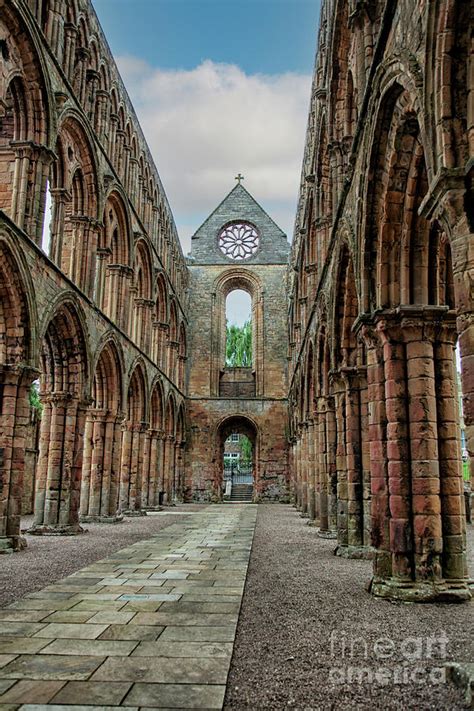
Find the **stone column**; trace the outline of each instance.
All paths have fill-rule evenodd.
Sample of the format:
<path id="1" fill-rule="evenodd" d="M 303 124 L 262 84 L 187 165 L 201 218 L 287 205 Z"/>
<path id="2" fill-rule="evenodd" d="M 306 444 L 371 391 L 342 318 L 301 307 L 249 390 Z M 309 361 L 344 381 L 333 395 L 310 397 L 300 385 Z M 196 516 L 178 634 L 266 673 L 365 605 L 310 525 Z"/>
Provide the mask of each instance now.
<path id="1" fill-rule="evenodd" d="M 41 428 L 39 468 L 35 498 L 35 518 L 33 526 L 29 532 L 36 535 L 50 534 L 55 535 L 71 535 L 82 532 L 79 522 L 80 488 L 82 467 L 83 435 L 85 427 L 85 418 L 86 406 L 68 392 L 57 392 L 45 397 L 49 406 Z"/>
<path id="2" fill-rule="evenodd" d="M 295 490 L 295 505 L 298 511 L 301 509 L 301 435 L 300 428 L 298 425 L 298 429 L 296 434 L 295 449 L 295 481 L 296 485 Z"/>
<path id="3" fill-rule="evenodd" d="M 318 400 L 319 432 L 319 480 L 320 484 L 319 489 L 319 501 L 320 523 L 319 533 L 325 536 L 329 533 L 329 511 L 328 480 L 327 457 L 326 428 L 326 399 L 321 396 Z"/>
<path id="4" fill-rule="evenodd" d="M 337 479 L 336 456 L 336 426 L 334 397 L 327 397 L 326 420 L 327 461 L 328 481 L 328 502 L 329 526 L 331 537 L 336 537 L 337 525 Z"/>
<path id="5" fill-rule="evenodd" d="M 314 490 L 315 523 L 319 523 L 320 515 L 320 497 L 321 493 L 320 488 L 320 463 L 319 459 L 320 455 L 320 448 L 319 436 L 320 430 L 319 413 L 315 407 L 313 425 L 313 441 L 312 446 L 313 450 Z"/>
<path id="6" fill-rule="evenodd" d="M 73 74 L 74 66 L 78 31 L 76 26 L 70 23 L 66 23 L 64 26 L 64 52 L 63 65 L 65 73 L 70 82 Z"/>
<path id="7" fill-rule="evenodd" d="M 30 166 L 33 150 L 33 144 L 28 141 L 16 141 L 11 144 L 15 154 L 15 161 L 12 185 L 12 199 L 10 215 L 13 222 L 21 229 L 25 227 L 26 208 L 29 195 L 28 180 L 30 173 Z M 30 236 L 34 239 L 36 235 Z"/>
<path id="8" fill-rule="evenodd" d="M 96 104 L 95 127 L 96 132 L 103 146 L 106 147 L 106 131 L 108 123 L 108 119 L 107 115 L 108 111 L 108 107 L 110 100 L 110 94 L 106 90 L 98 88 L 96 92 Z"/>
<path id="9" fill-rule="evenodd" d="M 165 452 L 164 463 L 164 488 L 166 499 L 166 503 L 170 504 L 173 500 L 173 485 L 174 481 L 175 455 L 175 449 L 174 444 L 175 440 L 174 435 L 167 435 L 164 441 Z"/>
<path id="10" fill-rule="evenodd" d="M 301 428 L 301 448 L 300 452 L 301 466 L 301 517 L 307 517 L 308 505 L 308 472 L 307 449 L 307 440 L 308 430 L 307 423 L 303 421 Z"/>
<path id="11" fill-rule="evenodd" d="M 92 454 L 93 448 L 93 436 L 95 415 L 92 409 L 87 414 L 86 418 L 84 436 L 84 445 L 83 466 L 80 501 L 80 512 L 81 518 L 89 515 L 89 507 L 91 483 Z"/>
<path id="12" fill-rule="evenodd" d="M 314 455 L 314 438 L 315 428 L 313 419 L 309 419 L 307 423 L 307 452 L 308 472 L 307 477 L 308 481 L 307 485 L 308 513 L 308 517 L 311 524 L 315 519 L 315 478 Z"/>
<path id="13" fill-rule="evenodd" d="M 63 242 L 65 211 L 65 204 L 71 200 L 71 196 L 70 192 L 64 189 L 51 188 L 50 191 L 52 199 L 52 215 L 50 231 L 50 244 L 49 255 L 52 260 L 57 266 L 61 265 Z"/>
<path id="14" fill-rule="evenodd" d="M 30 387 L 37 373 L 32 369 L 27 367 L 3 365 L 0 369 L 0 381 L 2 388 L 2 405 L 0 417 L 0 448 L 1 452 L 0 463 L 0 553 L 20 550 L 26 546 L 24 539 L 20 537 L 20 526 L 26 442 L 28 430 L 30 409 L 28 396 Z"/>
<path id="15" fill-rule="evenodd" d="M 84 110 L 93 125 L 94 125 L 94 117 L 96 109 L 96 95 L 99 87 L 100 77 L 99 72 L 93 69 L 88 69 L 86 73 L 86 89 Z"/>
<path id="16" fill-rule="evenodd" d="M 371 541 L 374 548 L 374 574 L 373 581 L 388 578 L 391 574 L 388 472 L 385 397 L 385 378 L 383 360 L 382 341 L 376 329 L 369 324 L 360 322 L 359 329 L 367 350 L 367 388 L 368 410 L 368 427 L 370 462 L 371 496 L 371 526 L 372 536 Z"/>
<path id="17" fill-rule="evenodd" d="M 455 314 L 450 312 L 437 332 L 434 347 L 438 445 L 440 476 L 441 513 L 443 537 L 442 568 L 444 579 L 451 584 L 465 584 L 468 574 L 466 559 L 466 533 L 460 435 L 457 378 L 455 362 L 455 348 L 457 336 Z"/>
<path id="18" fill-rule="evenodd" d="M 54 55 L 55 55 L 59 63 L 62 64 L 63 58 L 63 22 L 61 0 L 52 0 L 49 4 L 49 14 L 48 16 L 45 30 L 46 38 L 50 45 Z M 43 18 L 43 23 L 45 22 L 45 18 Z"/>
<path id="19" fill-rule="evenodd" d="M 143 472 L 144 446 L 146 423 L 138 423 L 131 426 L 131 435 L 130 468 L 129 490 L 128 511 L 128 515 L 132 513 L 141 514 L 141 500 Z"/>
<path id="20" fill-rule="evenodd" d="M 160 470 L 159 457 L 160 431 L 155 429 L 149 429 L 147 433 L 149 440 L 149 449 L 148 472 L 147 480 L 146 505 L 148 509 L 155 509 L 158 505 L 158 494 Z"/>
<path id="21" fill-rule="evenodd" d="M 398 599 L 419 601 L 466 600 L 470 595 L 467 584 L 463 546 L 463 521 L 460 460 L 458 456 L 456 410 L 457 404 L 454 386 L 454 328 L 442 324 L 447 312 L 447 307 L 405 307 L 377 316 L 376 329 L 383 343 L 385 387 L 385 410 L 387 422 L 388 509 L 378 512 L 381 519 L 383 513 L 390 526 L 389 546 L 383 541 L 384 568 L 380 566 L 380 542 L 374 537 L 376 556 L 372 591 L 377 595 Z M 369 392 L 371 385 L 371 355 L 369 351 Z"/>
<path id="22" fill-rule="evenodd" d="M 110 498 L 109 496 L 109 515 L 117 519 L 122 519 L 122 507 L 120 495 L 121 473 L 122 451 L 123 428 L 125 417 L 124 413 L 119 412 L 112 420 L 114 438 L 111 459 Z"/>
<path id="23" fill-rule="evenodd" d="M 337 502 L 336 524 L 338 545 L 336 552 L 340 554 L 342 548 L 347 548 L 348 528 L 348 488 L 346 454 L 346 430 L 347 422 L 346 399 L 346 390 L 344 381 L 340 371 L 331 374 L 332 388 L 334 394 L 336 433 L 336 440 L 335 444 L 336 454 L 336 472 L 337 482 L 336 486 Z"/>
<path id="24" fill-rule="evenodd" d="M 110 161 L 115 168 L 116 165 L 116 136 L 118 128 L 118 115 L 114 113 L 111 113 L 109 119 L 109 133 L 108 152 Z"/>
<path id="25" fill-rule="evenodd" d="M 174 495 L 174 500 L 177 502 L 182 503 L 184 499 L 183 494 L 184 494 L 183 475 L 183 453 L 184 443 L 180 442 L 175 442 L 175 472 Z"/>
<path id="26" fill-rule="evenodd" d="M 145 509 L 149 507 L 150 472 L 151 441 L 151 435 L 148 427 L 143 433 L 143 455 L 141 471 L 141 485 L 140 490 L 141 494 L 140 499 L 140 508 Z"/>
<path id="27" fill-rule="evenodd" d="M 132 439 L 133 424 L 128 421 L 123 423 L 122 428 L 122 435 L 121 458 L 120 473 L 119 496 L 120 505 L 119 508 L 121 512 L 130 508 L 130 481 L 131 461 Z"/>

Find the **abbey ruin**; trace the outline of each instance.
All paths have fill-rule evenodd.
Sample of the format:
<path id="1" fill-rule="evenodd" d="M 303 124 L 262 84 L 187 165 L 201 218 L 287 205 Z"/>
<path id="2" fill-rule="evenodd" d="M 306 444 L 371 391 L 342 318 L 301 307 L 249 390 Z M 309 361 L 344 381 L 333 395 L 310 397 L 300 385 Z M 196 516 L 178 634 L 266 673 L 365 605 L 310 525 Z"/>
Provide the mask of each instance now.
<path id="1" fill-rule="evenodd" d="M 195 234 L 189 256 L 183 255 L 170 207 L 147 144 L 89 0 L 0 0 L 0 548 L 21 551 L 20 515 L 34 513 L 30 535 L 77 534 L 91 521 L 112 522 L 178 502 L 219 502 L 224 499 L 222 447 L 233 431 L 244 433 L 253 443 L 253 501 L 293 501 L 320 536 L 334 538 L 337 555 L 373 559 L 372 594 L 401 600 L 462 601 L 470 598 L 466 557 L 466 514 L 462 470 L 455 349 L 459 343 L 467 450 L 474 455 L 474 233 L 474 62 L 471 43 L 472 3 L 460 1 L 326 0 L 323 4 L 296 223 L 292 243 L 239 180 Z M 250 294 L 253 346 L 252 366 L 233 368 L 225 363 L 225 302 L 235 288 Z M 41 412 L 31 404 L 32 386 L 37 387 Z M 49 229 L 45 229 L 47 199 L 53 204 Z"/>

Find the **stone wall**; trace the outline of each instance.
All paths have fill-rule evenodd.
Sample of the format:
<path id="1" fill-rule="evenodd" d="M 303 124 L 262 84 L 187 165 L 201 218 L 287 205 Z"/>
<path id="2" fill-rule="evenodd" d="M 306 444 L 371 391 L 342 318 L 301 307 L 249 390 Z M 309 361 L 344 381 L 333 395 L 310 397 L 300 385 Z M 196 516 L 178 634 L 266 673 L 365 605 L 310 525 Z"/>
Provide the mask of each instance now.
<path id="1" fill-rule="evenodd" d="M 472 376 L 473 370 L 471 273 L 473 236 L 472 199 L 473 119 L 472 66 L 467 29 L 473 18 L 469 3 L 452 0 L 440 3 L 339 0 L 323 3 L 297 217 L 289 271 L 290 387 L 290 427 L 293 494 L 301 511 L 319 526 L 320 534 L 338 539 L 337 554 L 374 557 L 373 593 L 405 599 L 467 599 L 468 592 L 454 348 L 459 337 L 466 422 L 472 449 Z"/>
<path id="2" fill-rule="evenodd" d="M 3 110 L 0 137 L 0 447 L 1 451 L 0 548 L 20 548 L 19 525 L 22 498 L 25 511 L 31 510 L 31 492 L 34 486 L 35 533 L 80 532 L 79 519 L 118 520 L 125 509 L 137 512 L 156 505 L 161 491 L 169 500 L 182 494 L 181 466 L 184 431 L 186 332 L 185 296 L 187 271 L 168 202 L 139 125 L 89 0 L 50 3 L 21 0 L 0 0 L 0 102 Z M 43 409 L 38 450 L 31 440 L 29 388 L 38 379 Z M 48 195 L 52 204 L 50 227 L 45 212 Z"/>

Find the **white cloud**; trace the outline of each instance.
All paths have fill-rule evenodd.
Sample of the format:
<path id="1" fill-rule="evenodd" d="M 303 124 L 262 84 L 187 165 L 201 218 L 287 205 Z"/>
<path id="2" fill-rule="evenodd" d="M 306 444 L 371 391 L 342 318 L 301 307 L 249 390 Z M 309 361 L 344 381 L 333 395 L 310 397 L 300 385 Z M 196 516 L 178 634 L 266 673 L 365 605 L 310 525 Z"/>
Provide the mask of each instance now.
<path id="1" fill-rule="evenodd" d="M 247 188 L 291 238 L 298 190 L 308 108 L 311 77 L 297 74 L 268 75 L 248 75 L 236 66 L 205 61 L 193 70 L 163 70 L 154 68 L 136 57 L 122 56 L 117 61 L 153 155 L 173 211 L 185 252 L 189 249 L 191 235 L 234 185 L 234 177 L 239 171 L 244 174 Z"/>

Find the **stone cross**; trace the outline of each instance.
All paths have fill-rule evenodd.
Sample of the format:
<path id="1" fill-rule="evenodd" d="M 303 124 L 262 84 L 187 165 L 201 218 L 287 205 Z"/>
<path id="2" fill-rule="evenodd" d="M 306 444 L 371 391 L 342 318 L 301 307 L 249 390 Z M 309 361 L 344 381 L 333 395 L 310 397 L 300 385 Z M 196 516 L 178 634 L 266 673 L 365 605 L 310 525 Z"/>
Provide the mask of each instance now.
<path id="1" fill-rule="evenodd" d="M 239 186 L 240 185 L 242 180 L 244 180 L 244 176 L 240 174 L 240 171 L 239 173 L 235 178 L 238 182 Z"/>

